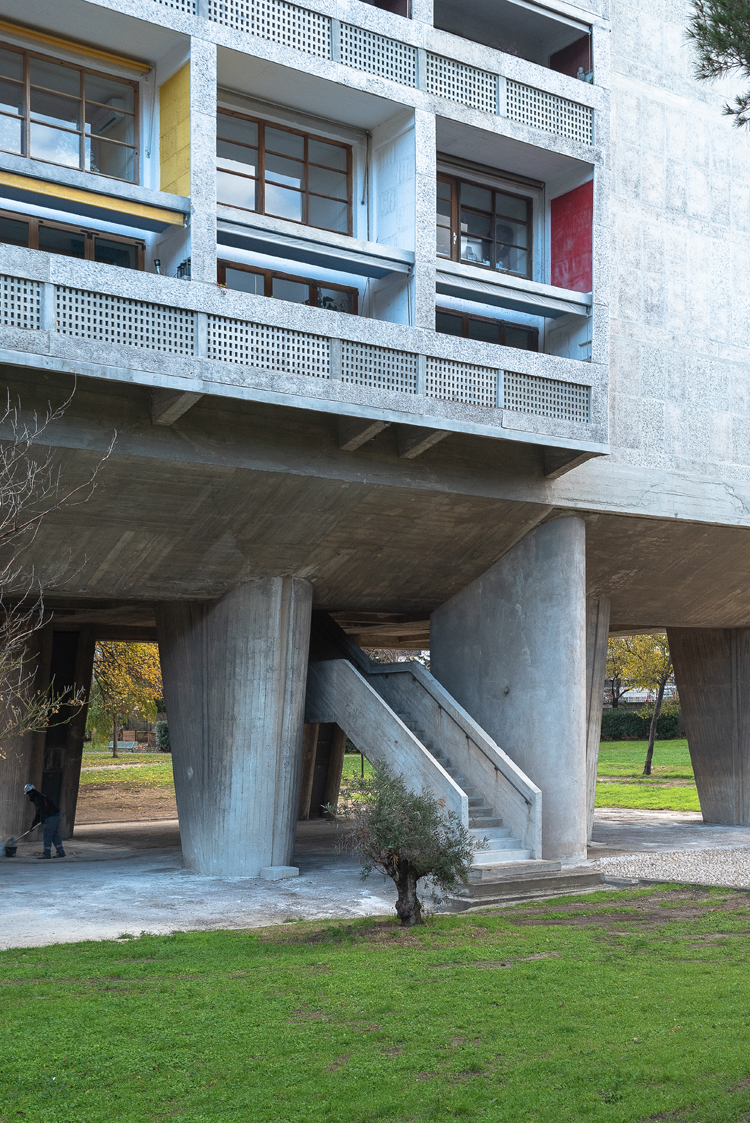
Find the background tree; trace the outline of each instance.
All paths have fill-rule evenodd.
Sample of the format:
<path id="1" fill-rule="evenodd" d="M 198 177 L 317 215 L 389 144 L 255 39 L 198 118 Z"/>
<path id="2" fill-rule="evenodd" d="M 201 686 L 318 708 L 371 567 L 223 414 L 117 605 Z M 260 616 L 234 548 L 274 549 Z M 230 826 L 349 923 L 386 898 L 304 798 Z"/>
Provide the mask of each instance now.
<path id="1" fill-rule="evenodd" d="M 442 892 L 451 892 L 467 880 L 475 849 L 481 849 L 486 843 L 478 845 L 454 813 L 444 811 L 444 802 L 425 789 L 420 795 L 409 790 L 402 775 L 393 774 L 386 764 L 374 764 L 372 777 L 359 779 L 350 787 L 348 801 L 339 809 L 326 807 L 331 817 L 346 828 L 341 848 L 356 853 L 361 862 L 363 880 L 375 869 L 394 880 L 398 893 L 396 912 L 403 926 L 423 924 L 420 900 L 417 895 L 417 881 L 429 876 Z"/>
<path id="2" fill-rule="evenodd" d="M 157 703 L 161 700 L 163 693 L 158 647 L 155 643 L 103 642 L 97 644 L 95 649 L 90 709 L 91 727 L 96 728 L 96 722 L 105 715 L 112 729 L 112 756 L 117 757 L 117 740 L 118 722 L 133 716 L 141 720 L 153 720 L 157 712 Z"/>
<path id="3" fill-rule="evenodd" d="M 696 76 L 702 80 L 724 77 L 734 74 L 743 79 L 750 79 L 750 0 L 694 0 L 693 11 L 687 30 L 688 37 L 694 42 L 697 52 Z M 732 117 L 734 126 L 741 127 L 747 124 L 750 112 L 750 90 L 736 96 L 733 102 L 724 104 L 723 113 Z"/>
<path id="4" fill-rule="evenodd" d="M 608 640 L 606 671 L 606 679 L 610 682 L 611 698 L 611 704 L 613 708 L 617 708 L 622 697 L 630 687 L 626 674 L 626 668 L 629 657 L 628 648 L 623 638 L 615 637 Z"/>
<path id="5" fill-rule="evenodd" d="M 625 666 L 625 672 L 628 682 L 633 686 L 656 692 L 653 712 L 650 724 L 647 754 L 642 775 L 650 775 L 658 720 L 661 712 L 665 688 L 674 673 L 666 634 L 626 636 L 623 641 L 626 646 L 628 656 Z"/>

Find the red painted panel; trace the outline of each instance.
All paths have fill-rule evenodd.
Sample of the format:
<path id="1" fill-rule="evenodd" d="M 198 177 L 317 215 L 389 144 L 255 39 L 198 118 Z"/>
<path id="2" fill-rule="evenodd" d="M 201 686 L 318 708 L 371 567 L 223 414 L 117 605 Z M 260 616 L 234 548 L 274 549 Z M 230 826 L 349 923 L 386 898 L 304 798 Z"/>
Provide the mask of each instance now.
<path id="1" fill-rule="evenodd" d="M 582 185 L 552 200 L 551 205 L 551 285 L 575 291 L 588 292 L 592 291 L 592 236 L 593 214 L 593 180 Z"/>

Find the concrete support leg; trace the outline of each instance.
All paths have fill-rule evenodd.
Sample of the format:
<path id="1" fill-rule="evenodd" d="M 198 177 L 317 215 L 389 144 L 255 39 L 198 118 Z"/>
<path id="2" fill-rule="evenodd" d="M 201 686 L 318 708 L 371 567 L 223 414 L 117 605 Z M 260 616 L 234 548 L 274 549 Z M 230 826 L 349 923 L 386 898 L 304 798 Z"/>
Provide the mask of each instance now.
<path id="1" fill-rule="evenodd" d="M 176 794 L 185 864 L 196 872 L 225 877 L 257 877 L 263 867 L 289 866 L 292 857 L 298 806 L 312 590 L 307 581 L 288 577 L 259 580 L 232 590 L 218 602 L 170 602 L 157 605 L 157 628 L 174 766 Z"/>
<path id="2" fill-rule="evenodd" d="M 323 807 L 337 804 L 339 796 L 346 742 L 346 733 L 335 723 L 306 723 L 303 741 L 302 762 L 302 778 L 300 788 L 298 819 L 306 820 L 324 817 Z"/>
<path id="3" fill-rule="evenodd" d="M 554 520 L 534 530 L 492 568 L 435 612 L 431 619 L 431 669 L 433 674 L 541 789 L 543 794 L 543 857 L 570 862 L 586 857 L 586 644 L 585 523 L 578 517 Z"/>
<path id="4" fill-rule="evenodd" d="M 19 835 L 27 830 L 34 818 L 34 809 L 23 792 L 24 784 L 31 783 L 41 790 L 44 767 L 45 732 L 36 732 L 17 737 L 4 738 L 0 744 L 0 840 Z M 28 651 L 28 659 L 35 664 L 35 689 L 45 689 L 49 681 L 49 665 L 52 635 L 51 628 L 45 627 L 33 635 Z"/>
<path id="5" fill-rule="evenodd" d="M 669 628 L 667 632 L 684 723 L 703 816 L 707 823 L 750 826 L 750 629 L 697 629 Z"/>
<path id="6" fill-rule="evenodd" d="M 87 712 L 87 705 L 75 710 L 63 706 L 46 733 L 44 744 L 44 767 L 41 785 L 41 790 L 58 804 L 61 810 L 60 836 L 64 839 L 70 838 L 74 830 Z M 87 694 L 91 683 L 95 643 L 94 627 L 86 627 L 76 631 L 53 630 L 50 661 L 50 678 L 56 693 L 84 688 Z"/>
<path id="7" fill-rule="evenodd" d="M 609 597 L 591 598 L 587 601 L 586 632 L 587 746 L 586 754 L 587 770 L 587 839 L 591 840 L 593 828 L 604 690 L 611 605 Z"/>

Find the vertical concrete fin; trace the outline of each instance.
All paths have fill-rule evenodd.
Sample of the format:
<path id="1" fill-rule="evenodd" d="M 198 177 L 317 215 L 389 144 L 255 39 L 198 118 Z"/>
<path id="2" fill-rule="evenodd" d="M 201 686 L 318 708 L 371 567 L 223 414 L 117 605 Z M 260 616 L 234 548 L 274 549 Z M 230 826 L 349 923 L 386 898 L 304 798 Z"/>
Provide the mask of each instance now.
<path id="1" fill-rule="evenodd" d="M 589 598 L 587 602 L 586 633 L 587 740 L 586 753 L 587 781 L 587 839 L 591 840 L 593 828 L 604 688 L 605 680 L 611 604 L 609 597 Z"/>

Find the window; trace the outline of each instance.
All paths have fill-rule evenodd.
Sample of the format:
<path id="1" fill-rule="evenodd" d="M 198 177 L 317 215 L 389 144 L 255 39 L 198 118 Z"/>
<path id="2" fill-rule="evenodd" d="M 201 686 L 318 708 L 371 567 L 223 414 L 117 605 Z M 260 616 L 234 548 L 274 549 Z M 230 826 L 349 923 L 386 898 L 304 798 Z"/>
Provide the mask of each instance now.
<path id="1" fill-rule="evenodd" d="M 34 217 L 0 211 L 0 242 L 127 268 L 143 270 L 145 243 L 140 241 Z"/>
<path id="2" fill-rule="evenodd" d="M 464 181 L 450 177 L 440 176 L 437 183 L 436 220 L 436 252 L 440 256 L 527 278 L 531 278 L 532 256 L 531 235 L 532 203 L 530 198 L 507 191 Z"/>
<path id="3" fill-rule="evenodd" d="M 218 282 L 231 289 L 336 311 L 357 315 L 358 289 L 292 276 L 268 270 L 260 270 L 221 260 L 218 264 Z"/>
<path id="4" fill-rule="evenodd" d="M 138 174 L 137 128 L 137 84 L 82 68 L 31 52 L 3 45 L 0 49 L 0 149 L 32 158 L 136 183 Z"/>
<path id="5" fill-rule="evenodd" d="M 227 205 L 351 235 L 352 222 L 351 147 L 326 140 L 220 109 L 217 124 L 217 201 Z"/>
<path id="6" fill-rule="evenodd" d="M 538 329 L 446 309 L 436 309 L 436 332 L 463 337 L 485 342 L 538 352 Z"/>

